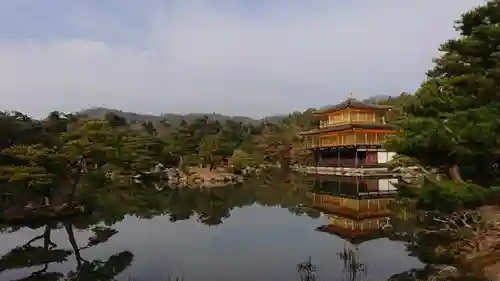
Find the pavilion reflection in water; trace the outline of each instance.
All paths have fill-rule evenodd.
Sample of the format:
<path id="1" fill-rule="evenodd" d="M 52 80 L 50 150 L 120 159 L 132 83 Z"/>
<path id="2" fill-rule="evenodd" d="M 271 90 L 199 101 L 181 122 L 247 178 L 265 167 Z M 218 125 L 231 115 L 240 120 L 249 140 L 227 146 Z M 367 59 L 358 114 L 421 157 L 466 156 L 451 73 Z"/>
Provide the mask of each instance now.
<path id="1" fill-rule="evenodd" d="M 313 192 L 310 193 L 312 203 L 311 207 L 329 216 L 330 220 L 329 224 L 318 227 L 317 230 L 333 234 L 341 237 L 356 245 L 366 241 L 383 237 L 381 227 L 388 222 L 390 213 L 389 206 L 392 201 L 394 196 L 397 191 L 395 185 L 398 179 L 380 178 L 363 178 L 349 177 L 319 176 L 315 178 Z"/>

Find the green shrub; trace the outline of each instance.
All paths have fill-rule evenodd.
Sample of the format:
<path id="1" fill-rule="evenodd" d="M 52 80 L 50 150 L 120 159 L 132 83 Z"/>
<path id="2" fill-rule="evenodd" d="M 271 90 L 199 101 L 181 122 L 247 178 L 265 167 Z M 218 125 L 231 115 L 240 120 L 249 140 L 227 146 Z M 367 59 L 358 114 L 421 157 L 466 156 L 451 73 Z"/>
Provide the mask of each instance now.
<path id="1" fill-rule="evenodd" d="M 254 165 L 254 162 L 250 154 L 249 154 L 243 150 L 239 149 L 236 149 L 233 154 L 231 158 L 231 160 L 233 167 L 233 172 L 236 174 L 241 173 L 244 168 Z"/>
<path id="2" fill-rule="evenodd" d="M 473 208 L 481 205 L 485 203 L 489 192 L 487 189 L 469 182 L 459 183 L 455 183 L 449 180 L 435 181 L 425 180 L 419 193 L 418 200 L 419 207 L 426 209 L 440 210 L 441 211 L 450 212 L 465 208 Z"/>

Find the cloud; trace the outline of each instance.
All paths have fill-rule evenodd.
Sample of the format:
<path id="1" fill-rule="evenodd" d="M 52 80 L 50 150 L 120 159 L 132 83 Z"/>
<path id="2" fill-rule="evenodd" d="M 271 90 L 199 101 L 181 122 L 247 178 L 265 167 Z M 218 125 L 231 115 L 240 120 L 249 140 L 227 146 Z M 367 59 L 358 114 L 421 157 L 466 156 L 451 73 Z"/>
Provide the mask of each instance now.
<path id="1" fill-rule="evenodd" d="M 73 111 L 92 106 L 103 106 L 139 112 L 159 113 L 166 112 L 216 112 L 257 117 L 338 102 L 351 92 L 360 97 L 382 94 L 398 94 L 403 91 L 414 91 L 423 78 L 440 43 L 454 35 L 453 24 L 460 14 L 483 2 L 479 0 L 343 1 L 318 0 L 313 4 L 295 0 L 255 1 L 250 5 L 248 1 L 151 1 L 145 6 L 143 1 L 110 1 L 105 5 L 85 5 L 76 1 L 71 5 L 65 4 L 35 8 L 35 1 L 24 0 L 21 5 L 8 7 L 17 13 L 16 19 L 0 12 L 0 31 L 15 21 L 16 32 L 0 38 L 0 90 L 3 108 L 20 110 L 39 117 L 51 110 Z M 39 26 L 30 19 L 34 10 L 38 18 L 46 17 L 49 21 Z M 0 1 L 0 10 L 7 7 L 9 1 Z"/>

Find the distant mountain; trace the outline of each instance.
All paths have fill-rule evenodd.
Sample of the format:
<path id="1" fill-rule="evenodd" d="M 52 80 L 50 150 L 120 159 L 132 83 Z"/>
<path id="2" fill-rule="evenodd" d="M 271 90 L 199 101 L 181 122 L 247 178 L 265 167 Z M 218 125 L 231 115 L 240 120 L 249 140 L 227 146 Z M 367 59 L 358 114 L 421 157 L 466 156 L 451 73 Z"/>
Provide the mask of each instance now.
<path id="1" fill-rule="evenodd" d="M 207 116 L 209 120 L 223 122 L 230 120 L 237 122 L 241 122 L 245 124 L 257 124 L 263 121 L 264 119 L 255 119 L 243 116 L 230 116 L 214 113 L 201 113 L 177 114 L 169 113 L 158 115 L 143 114 L 131 112 L 127 112 L 119 110 L 100 107 L 96 107 L 78 112 L 94 119 L 103 119 L 107 112 L 111 112 L 117 115 L 125 118 L 129 121 L 137 121 L 141 122 L 148 121 L 155 123 L 165 120 L 172 125 L 178 125 L 183 120 L 189 123 L 201 117 Z M 265 118 L 265 120 L 275 123 L 283 119 L 286 116 L 271 116 Z"/>
<path id="2" fill-rule="evenodd" d="M 364 102 L 371 103 L 375 104 L 381 101 L 384 101 L 389 99 L 393 97 L 389 95 L 376 95 L 369 98 L 363 100 Z"/>
<path id="3" fill-rule="evenodd" d="M 241 122 L 245 124 L 258 124 L 265 120 L 271 123 L 277 123 L 287 117 L 287 115 L 279 115 L 269 116 L 262 119 L 255 119 L 243 116 L 230 116 L 214 113 L 198 113 L 180 114 L 168 113 L 160 115 L 140 114 L 141 113 L 128 112 L 119 110 L 100 107 L 95 107 L 78 112 L 84 114 L 93 119 L 103 119 L 106 113 L 111 112 L 117 115 L 125 118 L 129 121 L 137 121 L 141 122 L 148 121 L 155 123 L 165 120 L 172 125 L 178 125 L 183 120 L 189 123 L 199 118 L 206 116 L 210 119 L 208 120 L 223 122 L 230 120 L 237 122 Z M 362 100 L 371 103 L 376 103 L 392 98 L 388 95 L 378 95 Z"/>

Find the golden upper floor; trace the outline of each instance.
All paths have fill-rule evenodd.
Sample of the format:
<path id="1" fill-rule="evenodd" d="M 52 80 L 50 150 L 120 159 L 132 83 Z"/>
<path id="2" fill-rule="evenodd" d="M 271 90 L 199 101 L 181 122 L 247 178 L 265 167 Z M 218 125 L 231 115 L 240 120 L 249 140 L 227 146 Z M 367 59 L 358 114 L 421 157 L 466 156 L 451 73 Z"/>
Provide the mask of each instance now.
<path id="1" fill-rule="evenodd" d="M 341 103 L 316 111 L 315 114 L 320 118 L 320 128 L 348 124 L 385 124 L 384 118 L 386 111 L 390 109 L 390 106 L 384 106 L 367 103 L 351 98 L 350 98 Z"/>

